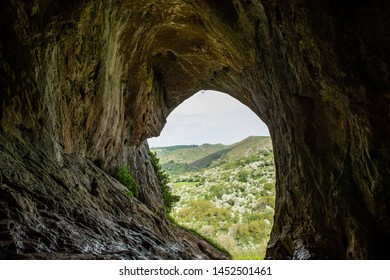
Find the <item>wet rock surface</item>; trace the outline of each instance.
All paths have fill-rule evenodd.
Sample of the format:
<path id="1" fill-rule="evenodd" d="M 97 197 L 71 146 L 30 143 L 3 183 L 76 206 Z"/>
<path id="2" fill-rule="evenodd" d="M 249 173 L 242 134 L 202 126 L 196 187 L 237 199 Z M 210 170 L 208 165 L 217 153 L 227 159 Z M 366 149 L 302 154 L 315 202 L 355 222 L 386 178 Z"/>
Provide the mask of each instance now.
<path id="1" fill-rule="evenodd" d="M 153 212 L 137 199 L 128 197 L 126 188 L 88 160 L 76 154 L 65 154 L 61 161 L 51 160 L 45 152 L 33 150 L 28 144 L 13 142 L 1 137 L 0 150 L 1 161 L 0 166 L 0 191 L 1 195 L 0 210 L 1 223 L 0 232 L 0 259 L 165 259 L 223 259 L 227 257 L 203 240 L 194 236 L 168 221 L 162 213 Z"/>
<path id="2" fill-rule="evenodd" d="M 277 191 L 275 219 L 266 258 L 372 259 L 389 257 L 390 247 L 390 159 L 389 143 L 390 135 L 390 66 L 389 1 L 287 1 L 178 1 L 29 1 L 13 0 L 0 3 L 0 94 L 1 172 L 1 250 L 3 258 L 119 256 L 112 252 L 130 250 L 128 258 L 225 258 L 218 252 L 199 244 L 199 239 L 185 234 L 163 218 L 161 194 L 147 154 L 145 139 L 159 134 L 168 114 L 180 103 L 200 89 L 214 89 L 226 92 L 245 104 L 267 123 L 273 139 L 277 177 Z M 122 164 L 129 164 L 142 191 L 139 200 L 130 200 L 121 192 L 123 188 L 109 176 Z M 183 239 L 192 244 L 188 249 L 178 249 L 174 240 Z"/>

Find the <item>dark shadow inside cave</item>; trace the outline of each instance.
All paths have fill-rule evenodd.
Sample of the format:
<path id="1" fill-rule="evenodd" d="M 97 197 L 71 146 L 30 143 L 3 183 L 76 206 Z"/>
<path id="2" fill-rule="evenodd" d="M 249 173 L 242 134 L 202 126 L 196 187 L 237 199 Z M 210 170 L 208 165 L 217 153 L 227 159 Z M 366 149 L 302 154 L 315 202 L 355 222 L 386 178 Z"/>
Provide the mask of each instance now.
<path id="1" fill-rule="evenodd" d="M 213 91 L 200 91 L 179 105 L 169 116 L 161 135 L 157 138 L 148 140 L 152 150 L 159 156 L 162 168 L 170 177 L 170 185 L 172 192 L 180 198 L 170 215 L 177 223 L 196 232 L 229 251 L 234 259 L 264 259 L 266 247 L 268 242 L 273 221 L 275 202 L 275 176 L 272 143 L 267 126 L 246 106 L 227 94 Z"/>

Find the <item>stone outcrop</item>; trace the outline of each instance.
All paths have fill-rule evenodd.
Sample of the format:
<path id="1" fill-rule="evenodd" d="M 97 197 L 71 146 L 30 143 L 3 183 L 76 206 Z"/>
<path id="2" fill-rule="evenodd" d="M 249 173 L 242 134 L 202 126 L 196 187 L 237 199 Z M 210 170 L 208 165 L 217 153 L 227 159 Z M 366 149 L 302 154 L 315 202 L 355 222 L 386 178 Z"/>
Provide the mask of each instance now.
<path id="1" fill-rule="evenodd" d="M 202 88 L 226 92 L 248 106 L 268 124 L 273 141 L 277 174 L 277 191 L 275 221 L 267 251 L 267 258 L 324 259 L 363 259 L 388 258 L 390 250 L 389 187 L 390 89 L 389 68 L 390 36 L 388 31 L 390 8 L 387 1 L 315 1 L 231 0 L 77 1 L 33 1 L 11 0 L 0 4 L 0 109 L 1 154 L 0 203 L 2 258 L 227 258 L 224 254 L 164 218 L 161 195 L 147 152 L 146 138 L 160 134 L 169 113 L 183 101 Z M 111 176 L 120 164 L 130 164 L 141 191 L 139 199 L 126 197 L 124 188 Z"/>
<path id="2" fill-rule="evenodd" d="M 61 161 L 52 158 L 43 150 L 37 150 L 29 144 L 0 137 L 0 150 L 1 188 L 0 215 L 1 219 L 0 228 L 0 259 L 227 259 L 227 255 L 218 251 L 204 240 L 179 227 L 166 219 L 157 198 L 148 199 L 147 194 L 140 198 L 143 203 L 133 197 L 128 197 L 126 188 L 90 161 L 75 153 L 63 154 Z M 142 186 L 153 184 L 155 174 L 147 172 L 142 175 L 150 181 L 142 182 Z M 138 158 L 138 165 L 152 165 L 149 159 L 143 159 L 134 154 L 134 158 Z M 144 151 L 147 147 L 142 146 L 135 153 Z M 142 191 L 147 193 L 151 189 Z M 159 209 L 152 208 L 159 205 Z"/>

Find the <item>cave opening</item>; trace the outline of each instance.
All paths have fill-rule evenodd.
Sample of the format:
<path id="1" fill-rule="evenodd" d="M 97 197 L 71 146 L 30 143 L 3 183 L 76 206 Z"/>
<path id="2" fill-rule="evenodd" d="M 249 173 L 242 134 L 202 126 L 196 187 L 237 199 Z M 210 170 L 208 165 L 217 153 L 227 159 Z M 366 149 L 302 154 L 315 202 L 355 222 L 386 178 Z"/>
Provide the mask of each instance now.
<path id="1" fill-rule="evenodd" d="M 228 94 L 214 91 L 200 91 L 180 104 L 169 116 L 166 124 L 159 137 L 148 140 L 151 149 L 159 157 L 162 168 L 170 177 L 170 185 L 172 192 L 180 198 L 170 215 L 177 223 L 199 233 L 230 252 L 234 259 L 263 259 L 273 223 L 275 200 L 275 176 L 272 143 L 267 127 L 252 110 Z"/>
<path id="2" fill-rule="evenodd" d="M 279 259 L 387 259 L 390 251 L 390 153 L 389 140 L 390 60 L 388 1 L 305 1 L 164 1 L 146 4 L 142 1 L 73 1 L 63 9 L 60 0 L 42 1 L 3 1 L 1 6 L 0 57 L 0 198 L 0 236 L 5 238 L 0 255 L 13 258 L 62 258 L 87 257 L 100 258 L 92 244 L 121 244 L 133 252 L 132 258 L 223 258 L 219 252 L 183 246 L 180 253 L 162 248 L 152 253 L 149 245 L 160 239 L 165 246 L 185 240 L 174 230 L 159 230 L 163 221 L 154 221 L 155 213 L 161 213 L 161 199 L 155 174 L 148 158 L 146 139 L 160 132 L 167 116 L 180 103 L 202 87 L 225 91 L 249 107 L 268 124 L 272 137 L 277 173 L 277 208 L 266 258 Z M 122 164 L 130 164 L 135 177 L 142 185 L 142 200 L 129 203 L 123 187 L 106 175 Z M 134 243 L 123 237 L 130 227 L 140 242 Z M 150 228 L 146 234 L 143 227 L 145 220 Z M 197 237 L 186 235 L 192 244 Z M 90 237 L 88 243 L 79 237 Z"/>

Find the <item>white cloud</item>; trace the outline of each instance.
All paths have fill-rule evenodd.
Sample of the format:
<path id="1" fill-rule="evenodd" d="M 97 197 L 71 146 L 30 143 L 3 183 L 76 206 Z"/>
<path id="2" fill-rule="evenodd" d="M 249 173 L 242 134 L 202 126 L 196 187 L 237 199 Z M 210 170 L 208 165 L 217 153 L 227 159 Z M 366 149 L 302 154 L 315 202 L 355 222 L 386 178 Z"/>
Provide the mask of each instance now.
<path id="1" fill-rule="evenodd" d="M 269 135 L 268 128 L 250 109 L 232 97 L 226 94 L 214 91 L 207 91 L 203 92 L 199 92 L 179 105 L 167 118 L 167 122 L 160 136 L 156 138 L 152 138 L 148 140 L 150 147 L 157 147 L 177 145 L 183 144 L 187 145 L 209 143 L 216 143 L 231 144 L 252 135 Z"/>

